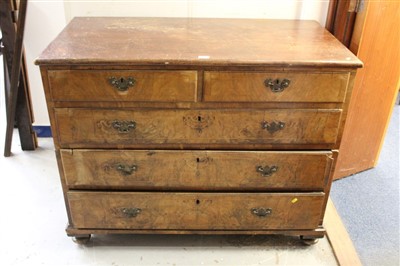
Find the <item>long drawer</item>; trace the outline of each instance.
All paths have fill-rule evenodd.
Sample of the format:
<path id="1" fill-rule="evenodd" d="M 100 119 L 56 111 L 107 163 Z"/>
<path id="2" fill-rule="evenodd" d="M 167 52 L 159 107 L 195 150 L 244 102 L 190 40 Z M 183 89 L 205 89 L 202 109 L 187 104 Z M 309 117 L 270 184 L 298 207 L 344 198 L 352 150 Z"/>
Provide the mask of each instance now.
<path id="1" fill-rule="evenodd" d="M 149 144 L 157 144 L 160 148 L 164 144 L 174 144 L 178 146 L 186 144 L 275 144 L 325 144 L 328 149 L 336 142 L 341 111 L 340 109 L 283 109 L 261 110 L 130 110 L 56 108 L 55 113 L 55 118 L 59 140 L 62 147 L 69 148 L 86 148 L 88 144 L 97 147 L 129 147 L 137 147 L 139 143 L 144 147 Z"/>
<path id="2" fill-rule="evenodd" d="M 255 229 L 259 230 L 276 229 L 315 229 L 319 223 L 324 201 L 324 193 L 157 193 L 135 192 L 87 192 L 69 191 L 67 194 L 73 227 L 91 229 L 99 228 L 106 229 L 164 229 L 176 230 L 180 229 L 201 230 L 242 230 Z"/>
<path id="3" fill-rule="evenodd" d="M 300 72 L 211 72 L 204 72 L 204 100 L 212 102 L 343 102 L 344 100 L 350 74 L 345 72 L 337 73 L 330 73 L 324 72 L 320 73 Z"/>
<path id="4" fill-rule="evenodd" d="M 323 187 L 327 180 L 332 160 L 332 152 L 272 152 L 250 151 L 198 151 L 116 150 L 60 150 L 64 173 L 69 189 L 108 189 L 163 190 L 198 191 L 233 190 L 237 191 L 252 190 L 264 191 L 279 190 L 323 191 Z"/>
<path id="5" fill-rule="evenodd" d="M 197 71 L 153 71 L 127 70 L 123 71 L 109 70 L 54 70 L 48 72 L 51 96 L 51 100 L 58 101 L 136 101 L 171 102 L 194 102 L 197 94 Z"/>

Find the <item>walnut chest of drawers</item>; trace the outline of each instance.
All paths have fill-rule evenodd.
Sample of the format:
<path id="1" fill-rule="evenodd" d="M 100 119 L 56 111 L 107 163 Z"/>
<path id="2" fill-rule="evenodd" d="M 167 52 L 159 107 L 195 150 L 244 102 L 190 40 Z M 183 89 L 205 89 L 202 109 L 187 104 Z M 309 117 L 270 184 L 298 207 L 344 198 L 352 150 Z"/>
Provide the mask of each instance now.
<path id="1" fill-rule="evenodd" d="M 315 239 L 324 236 L 323 219 L 331 182 L 331 174 L 337 156 L 351 93 L 354 73 L 362 63 L 316 22 L 279 20 L 152 18 L 75 18 L 47 48 L 36 61 L 41 70 L 69 222 L 66 233 L 82 241 L 92 234 L 125 233 L 281 234 L 299 235 L 306 239 Z"/>

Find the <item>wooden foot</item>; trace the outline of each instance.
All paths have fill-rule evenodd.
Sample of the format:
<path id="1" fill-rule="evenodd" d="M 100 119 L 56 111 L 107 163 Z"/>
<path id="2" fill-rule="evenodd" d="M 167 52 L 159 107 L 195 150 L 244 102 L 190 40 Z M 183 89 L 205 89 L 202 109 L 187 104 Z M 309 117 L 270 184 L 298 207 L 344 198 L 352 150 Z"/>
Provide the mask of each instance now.
<path id="1" fill-rule="evenodd" d="M 89 235 L 81 235 L 73 236 L 72 240 L 76 243 L 82 245 L 84 245 L 88 243 L 91 238 L 91 234 L 87 234 Z"/>
<path id="2" fill-rule="evenodd" d="M 305 236 L 301 235 L 300 238 L 304 245 L 310 246 L 316 244 L 319 240 L 320 239 L 314 236 Z"/>

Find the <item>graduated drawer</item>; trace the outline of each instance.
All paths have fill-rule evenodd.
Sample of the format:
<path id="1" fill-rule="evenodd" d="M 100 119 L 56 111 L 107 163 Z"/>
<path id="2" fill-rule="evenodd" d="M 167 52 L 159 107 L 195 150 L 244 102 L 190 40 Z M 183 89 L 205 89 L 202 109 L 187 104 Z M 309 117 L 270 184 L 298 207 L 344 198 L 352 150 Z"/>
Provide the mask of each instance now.
<path id="1" fill-rule="evenodd" d="M 230 151 L 163 151 L 149 150 L 145 151 L 133 150 L 61 150 L 61 157 L 65 176 L 68 187 L 72 189 L 125 189 L 145 190 L 149 189 L 162 190 L 234 190 L 238 191 L 249 190 L 283 190 L 322 191 L 328 177 L 332 159 L 332 152 L 292 152 Z"/>
<path id="2" fill-rule="evenodd" d="M 84 148 L 88 145 L 99 147 L 122 147 L 136 147 L 151 144 L 163 145 L 170 144 L 178 145 L 191 144 L 201 145 L 216 144 L 332 144 L 336 142 L 341 111 L 337 109 L 284 109 L 262 110 L 130 110 L 92 109 L 77 109 L 59 108 L 54 111 L 61 146 L 69 148 Z"/>
<path id="3" fill-rule="evenodd" d="M 124 71 L 100 70 L 53 70 L 48 72 L 51 96 L 53 101 L 142 101 L 169 102 L 191 102 L 195 101 L 197 86 L 197 71 L 150 71 L 128 70 Z"/>
<path id="4" fill-rule="evenodd" d="M 211 102 L 344 102 L 346 90 L 349 78 L 349 73 L 336 73 L 290 72 L 264 72 L 260 73 L 252 72 L 204 72 L 204 100 Z"/>
<path id="5" fill-rule="evenodd" d="M 181 193 L 158 193 L 136 192 L 88 192 L 68 191 L 67 195 L 73 228 L 102 229 L 163 229 L 176 230 L 181 229 L 206 230 L 238 230 L 255 229 L 259 230 L 268 229 L 314 229 L 318 227 L 324 200 L 324 193 Z"/>

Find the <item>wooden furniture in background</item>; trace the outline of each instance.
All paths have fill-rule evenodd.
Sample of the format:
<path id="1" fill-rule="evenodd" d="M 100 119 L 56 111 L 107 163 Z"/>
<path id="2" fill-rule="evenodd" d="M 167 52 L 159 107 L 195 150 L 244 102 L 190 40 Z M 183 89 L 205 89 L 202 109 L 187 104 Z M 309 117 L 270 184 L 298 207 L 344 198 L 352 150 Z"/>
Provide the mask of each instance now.
<path id="1" fill-rule="evenodd" d="M 41 70 L 69 221 L 66 234 L 80 240 L 88 240 L 91 234 L 123 233 L 284 234 L 299 235 L 308 242 L 324 236 L 323 219 L 331 183 L 332 171 L 344 126 L 355 73 L 361 62 L 318 23 L 309 21 L 232 19 L 136 18 L 75 18 L 41 55 L 37 61 Z"/>
<path id="2" fill-rule="evenodd" d="M 34 150 L 37 146 L 37 142 L 36 135 L 32 128 L 33 116 L 29 87 L 28 77 L 25 60 L 25 56 L 23 48 L 23 39 L 25 20 L 27 5 L 27 1 L 19 1 L 11 0 L 0 0 L 0 28 L 2 32 L 2 48 L 4 72 L 4 83 L 6 103 L 7 122 L 7 126 L 4 156 L 11 156 L 11 146 L 14 123 L 18 128 L 22 150 Z"/>
<path id="3" fill-rule="evenodd" d="M 357 6 L 359 6 L 349 46 L 350 50 L 364 62 L 364 67 L 357 72 L 354 84 L 354 91 L 349 110 L 348 122 L 345 128 L 344 133 L 334 177 L 336 179 L 348 176 L 376 166 L 378 162 L 380 152 L 400 85 L 400 30 L 400 5 L 398 1 L 365 1 Z M 341 40 L 341 35 L 332 32 Z M 339 9 L 336 13 L 341 13 Z M 329 17 L 327 27 L 330 20 Z"/>
<path id="4" fill-rule="evenodd" d="M 345 45 L 348 47 L 350 43 L 352 36 L 357 13 L 362 6 L 362 2 L 359 0 L 330 0 L 326 24 L 326 28 L 338 39 Z"/>

